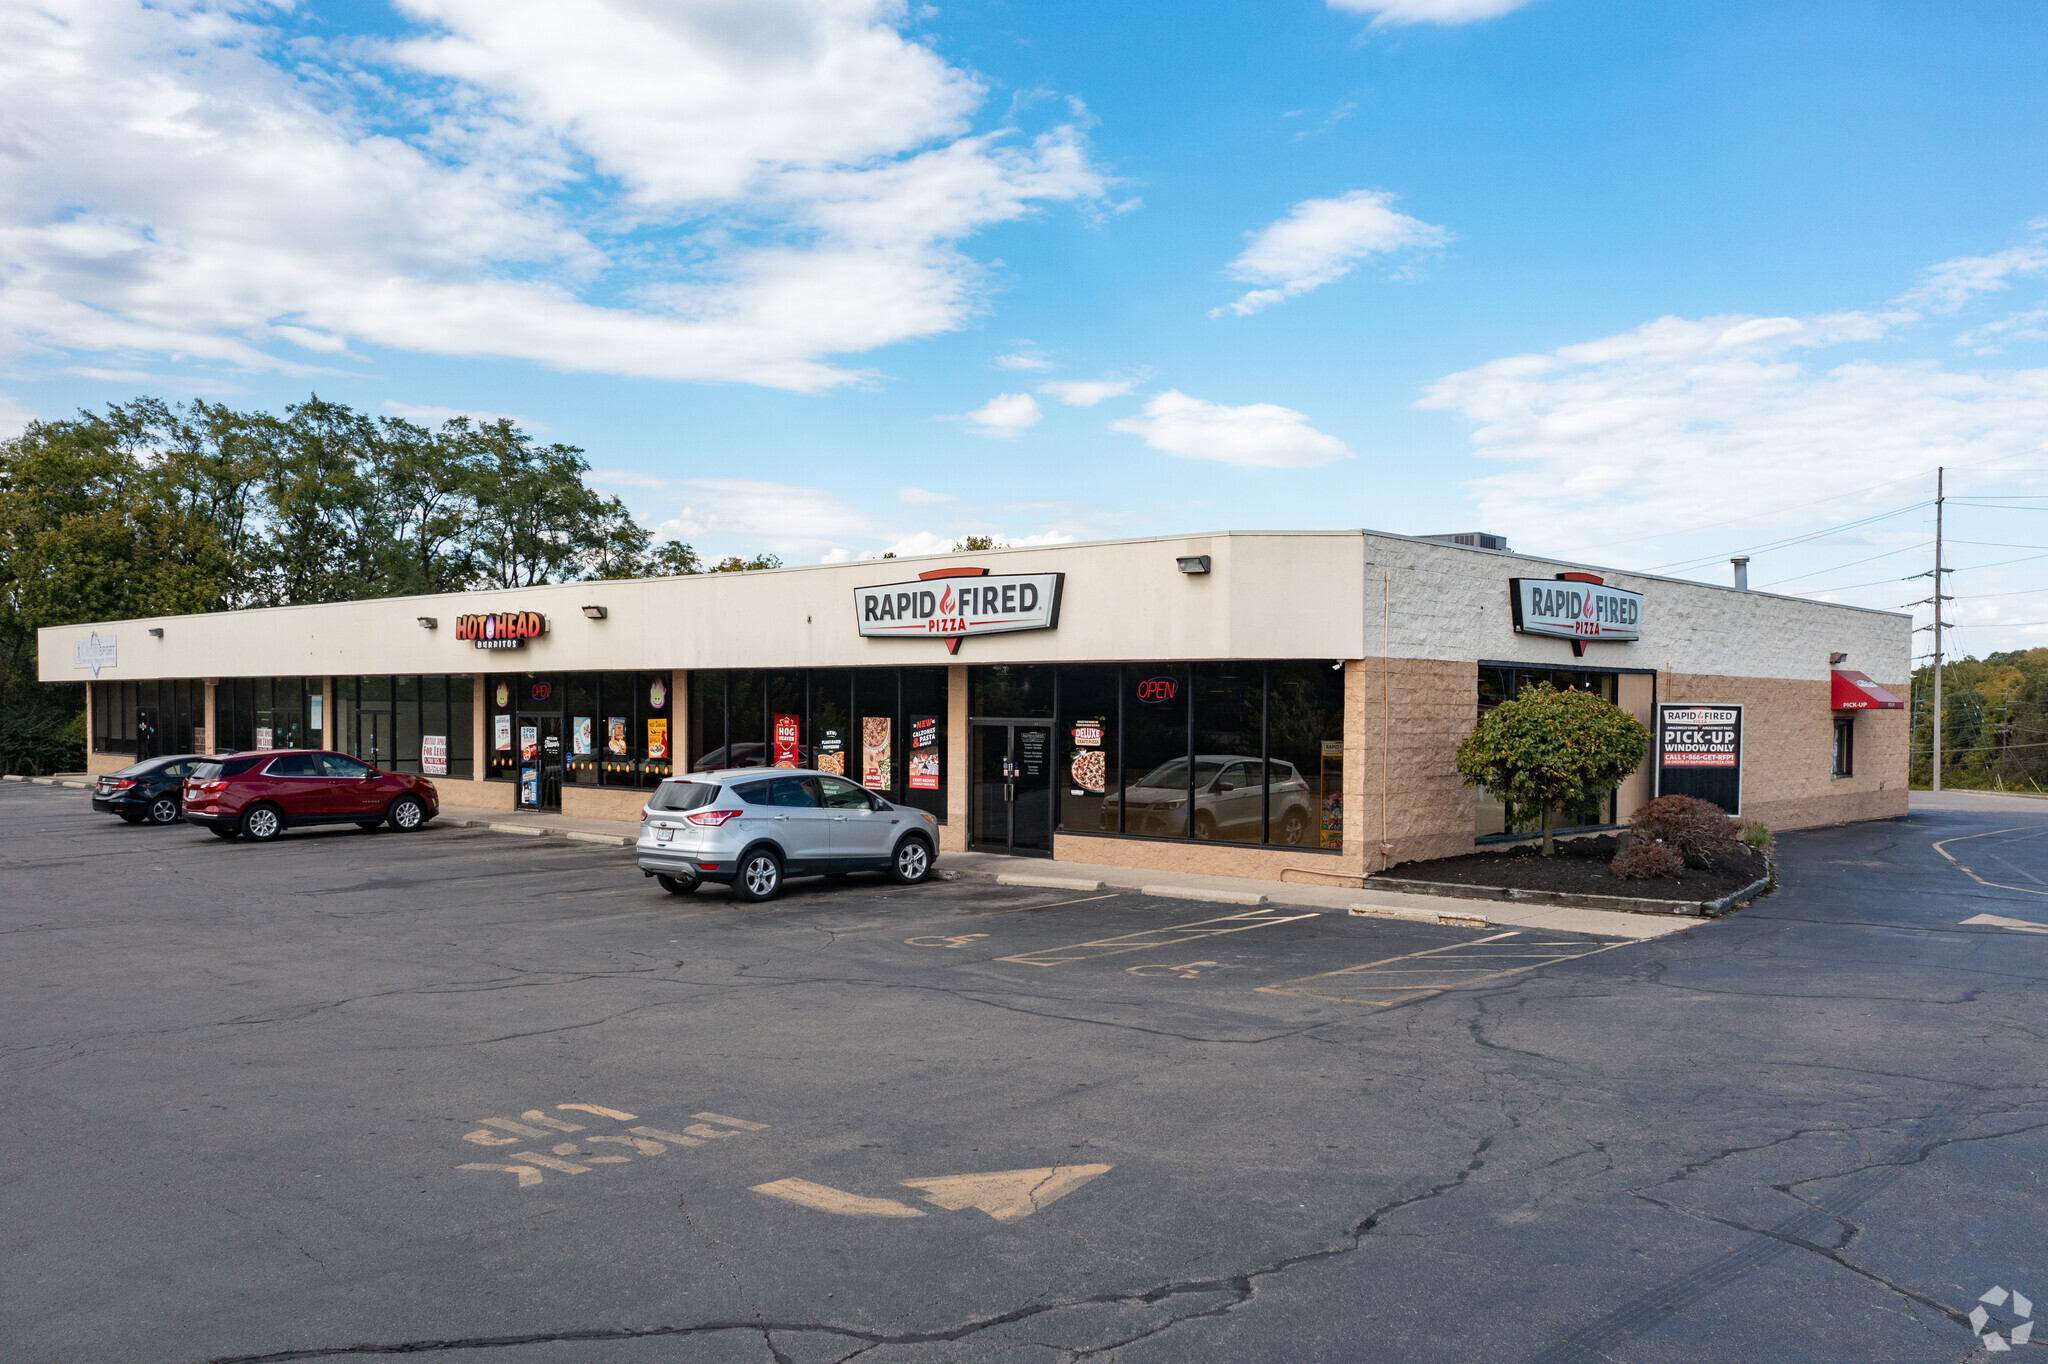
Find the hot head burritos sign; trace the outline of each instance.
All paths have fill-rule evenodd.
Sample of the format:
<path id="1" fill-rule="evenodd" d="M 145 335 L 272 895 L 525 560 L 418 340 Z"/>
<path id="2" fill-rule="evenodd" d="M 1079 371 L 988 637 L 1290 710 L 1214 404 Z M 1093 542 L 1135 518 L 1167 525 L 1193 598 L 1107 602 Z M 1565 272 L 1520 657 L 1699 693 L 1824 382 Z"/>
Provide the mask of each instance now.
<path id="1" fill-rule="evenodd" d="M 1549 579 L 1510 579 L 1514 629 L 1520 633 L 1572 639 L 1577 652 L 1588 642 L 1632 642 L 1639 639 L 1643 599 L 1642 594 L 1606 585 L 1588 573 L 1565 578 Z"/>
<path id="2" fill-rule="evenodd" d="M 854 592 L 858 634 L 874 638 L 935 638 L 944 640 L 953 652 L 963 636 L 1057 628 L 1063 574 L 987 575 L 980 570 L 944 570 L 917 581 L 856 588 Z"/>

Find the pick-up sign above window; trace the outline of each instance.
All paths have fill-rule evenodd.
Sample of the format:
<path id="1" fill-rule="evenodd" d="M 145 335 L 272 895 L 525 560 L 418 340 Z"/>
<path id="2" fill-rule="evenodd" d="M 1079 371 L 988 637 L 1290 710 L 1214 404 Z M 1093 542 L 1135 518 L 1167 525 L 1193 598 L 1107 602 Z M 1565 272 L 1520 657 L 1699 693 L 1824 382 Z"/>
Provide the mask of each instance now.
<path id="1" fill-rule="evenodd" d="M 1057 628 L 1064 573 L 1015 575 L 944 576 L 854 589 L 858 634 L 874 638 L 934 638 L 946 640 L 949 651 L 957 652 L 959 639 L 964 636 Z"/>

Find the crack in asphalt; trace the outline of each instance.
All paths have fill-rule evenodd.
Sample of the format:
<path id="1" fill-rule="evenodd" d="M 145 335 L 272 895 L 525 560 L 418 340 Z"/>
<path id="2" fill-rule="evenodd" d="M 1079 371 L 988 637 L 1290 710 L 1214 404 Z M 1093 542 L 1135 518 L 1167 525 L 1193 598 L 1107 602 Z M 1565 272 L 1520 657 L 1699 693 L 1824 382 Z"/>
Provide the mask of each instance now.
<path id="1" fill-rule="evenodd" d="M 885 1332 L 826 1322 L 720 1320 L 648 1327 L 596 1327 L 514 1335 L 417 1339 L 208 1357 L 202 1364 L 285 1364 L 290 1361 L 384 1354 L 416 1354 L 569 1342 L 629 1340 L 739 1332 L 765 1337 L 779 1364 L 791 1363 L 772 1342 L 772 1332 L 830 1334 L 863 1343 L 847 1360 L 875 1347 L 955 1343 L 991 1329 L 1059 1311 L 1091 1306 L 1151 1305 L 1186 1296 L 1229 1294 L 1227 1301 L 1199 1310 L 1171 1316 L 1168 1320 L 1109 1344 L 1064 1349 L 1066 1360 L 1083 1360 L 1148 1339 L 1182 1324 L 1232 1312 L 1255 1300 L 1262 1280 L 1351 1253 L 1391 1216 L 1465 1186 L 1485 1165 L 1494 1136 L 1480 1138 L 1470 1158 L 1456 1174 L 1421 1191 L 1378 1205 L 1333 1244 L 1284 1256 L 1226 1276 L 1168 1282 L 1145 1290 L 1078 1295 L 1042 1301 L 975 1318 L 945 1329 Z"/>

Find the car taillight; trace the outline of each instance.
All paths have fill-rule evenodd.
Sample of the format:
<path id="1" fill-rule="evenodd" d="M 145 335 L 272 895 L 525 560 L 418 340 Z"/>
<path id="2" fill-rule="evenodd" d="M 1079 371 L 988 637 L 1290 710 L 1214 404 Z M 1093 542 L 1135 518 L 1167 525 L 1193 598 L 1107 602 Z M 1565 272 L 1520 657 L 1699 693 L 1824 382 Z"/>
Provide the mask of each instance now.
<path id="1" fill-rule="evenodd" d="M 106 789 L 110 791 L 116 791 L 135 786 L 136 782 L 131 779 L 121 779 L 113 781 L 107 785 Z"/>
<path id="2" fill-rule="evenodd" d="M 226 789 L 228 783 L 224 780 L 214 780 L 206 782 L 187 782 L 187 789 L 193 793 L 201 793 L 216 792 Z"/>
<path id="3" fill-rule="evenodd" d="M 695 812 L 685 816 L 686 821 L 699 826 L 718 827 L 731 820 L 740 817 L 744 812 L 738 809 L 726 809 Z"/>
<path id="4" fill-rule="evenodd" d="M 642 824 L 646 823 L 649 817 L 650 811 L 645 807 L 643 807 L 639 817 Z"/>

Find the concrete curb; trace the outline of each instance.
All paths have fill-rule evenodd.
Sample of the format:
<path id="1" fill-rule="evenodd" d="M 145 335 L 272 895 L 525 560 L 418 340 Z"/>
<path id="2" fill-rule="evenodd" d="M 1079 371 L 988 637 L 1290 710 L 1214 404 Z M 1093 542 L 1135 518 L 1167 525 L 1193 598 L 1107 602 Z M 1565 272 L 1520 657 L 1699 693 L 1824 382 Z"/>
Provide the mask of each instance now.
<path id="1" fill-rule="evenodd" d="M 1775 882 L 1775 860 L 1766 852 L 1767 875 L 1745 887 L 1712 900 L 1680 901 L 1642 897 L 1587 895 L 1487 886 L 1469 886 L 1374 876 L 1368 879 L 1368 884 L 1403 893 L 1621 912 L 1708 918 L 1718 917 L 1769 888 Z"/>
<path id="2" fill-rule="evenodd" d="M 589 832 L 577 830 L 566 831 L 562 836 L 570 840 L 608 846 L 624 847 L 631 846 L 634 840 L 621 836 Z"/>
<path id="3" fill-rule="evenodd" d="M 1490 921 L 1482 915 L 1398 907 L 1390 907 L 1359 904 L 1348 907 L 1350 916 L 1382 918 L 1441 925 L 1483 929 L 1491 926 Z"/>
<path id="4" fill-rule="evenodd" d="M 549 832 L 541 827 L 535 826 L 495 823 L 488 823 L 484 827 L 490 831 L 528 836 L 541 836 Z"/>
<path id="5" fill-rule="evenodd" d="M 1097 880 L 1008 873 L 998 873 L 993 878 L 996 884 L 1007 886 L 1091 892 L 1104 890 L 1104 883 Z"/>
<path id="6" fill-rule="evenodd" d="M 1259 893 L 1174 885 L 1146 885 L 1139 888 L 1141 894 L 1162 898 L 1176 898 L 1235 905 L 1259 907 L 1269 904 L 1267 896 Z"/>

